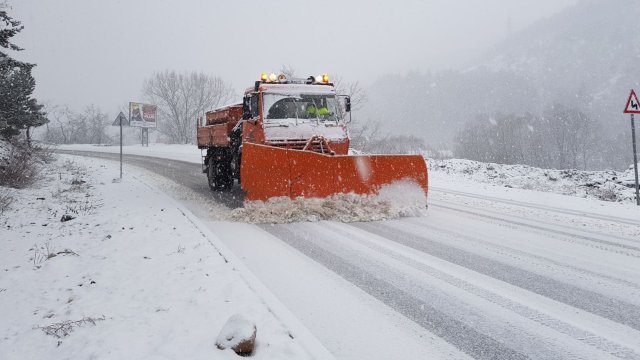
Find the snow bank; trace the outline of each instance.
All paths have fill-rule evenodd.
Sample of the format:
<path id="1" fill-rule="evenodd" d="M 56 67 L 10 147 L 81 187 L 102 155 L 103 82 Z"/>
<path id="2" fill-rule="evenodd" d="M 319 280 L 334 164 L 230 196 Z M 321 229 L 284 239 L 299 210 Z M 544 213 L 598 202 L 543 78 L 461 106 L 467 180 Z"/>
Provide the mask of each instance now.
<path id="1" fill-rule="evenodd" d="M 18 199 L 15 211 L 0 213 L 0 270 L 0 355 L 1 359 L 73 358 L 142 359 L 156 358 L 187 359 L 236 359 L 235 353 L 216 349 L 213 338 L 231 314 L 243 313 L 260 328 L 260 337 L 256 339 L 255 359 L 313 359 L 316 348 L 307 349 L 307 338 L 296 324 L 296 332 L 291 329 L 291 319 L 265 290 L 256 291 L 260 285 L 233 255 L 222 250 L 224 246 L 187 212 L 164 194 L 134 176 L 117 181 L 119 167 L 114 162 L 64 156 L 58 163 L 49 165 L 37 187 L 12 191 Z M 73 220 L 60 222 L 64 214 L 73 215 Z"/>
<path id="2" fill-rule="evenodd" d="M 382 187 L 378 195 L 337 194 L 328 198 L 298 198 L 293 200 L 287 197 L 272 198 L 265 202 L 260 201 L 246 202 L 244 207 L 232 210 L 229 219 L 233 221 L 255 223 L 271 223 L 312 222 L 326 220 L 345 222 L 372 221 L 424 215 L 426 210 L 426 197 L 422 189 L 415 183 L 408 181 L 399 181 Z"/>
<path id="3" fill-rule="evenodd" d="M 465 178 L 469 180 L 512 188 L 540 191 L 617 202 L 635 202 L 634 178 L 633 165 L 624 171 L 583 171 L 571 169 L 544 169 L 521 165 L 509 165 L 490 163 L 486 163 L 462 159 L 434 160 L 428 158 L 428 166 L 431 178 L 445 178 L 449 176 L 457 178 Z"/>

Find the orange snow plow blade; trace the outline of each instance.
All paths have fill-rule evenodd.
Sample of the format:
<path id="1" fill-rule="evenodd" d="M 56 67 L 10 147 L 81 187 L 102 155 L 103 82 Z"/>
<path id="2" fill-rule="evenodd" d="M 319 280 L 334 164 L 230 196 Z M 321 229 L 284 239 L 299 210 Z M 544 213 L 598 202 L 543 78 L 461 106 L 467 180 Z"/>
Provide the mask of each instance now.
<path id="1" fill-rule="evenodd" d="M 307 151 L 287 149 L 249 143 L 244 143 L 242 151 L 241 180 L 242 188 L 246 193 L 245 199 L 249 201 L 260 200 L 264 201 L 270 198 L 286 196 L 294 199 L 298 197 L 321 198 L 341 193 L 377 194 L 382 186 L 401 180 L 410 180 L 419 185 L 427 194 L 428 188 L 428 179 L 426 163 L 423 157 L 419 155 L 330 155 Z"/>

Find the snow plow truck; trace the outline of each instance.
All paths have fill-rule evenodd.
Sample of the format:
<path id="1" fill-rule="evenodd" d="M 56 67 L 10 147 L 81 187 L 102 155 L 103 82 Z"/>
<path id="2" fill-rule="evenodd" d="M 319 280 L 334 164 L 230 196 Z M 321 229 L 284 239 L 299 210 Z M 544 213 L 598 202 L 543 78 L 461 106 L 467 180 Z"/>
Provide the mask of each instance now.
<path id="1" fill-rule="evenodd" d="M 245 201 L 266 200 L 274 197 L 305 198 L 323 198 L 338 194 L 377 194 L 383 186 L 399 181 L 412 181 L 423 189 L 426 195 L 428 188 L 428 177 L 426 164 L 422 155 L 349 155 L 349 138 L 347 125 L 350 121 L 351 101 L 348 96 L 339 96 L 326 74 L 300 79 L 290 79 L 283 75 L 261 73 L 260 79 L 244 93 L 243 102 L 226 106 L 207 112 L 204 117 L 197 120 L 197 143 L 202 155 L 202 170 L 207 176 L 210 188 L 216 191 L 232 189 L 236 179 L 245 193 Z"/>

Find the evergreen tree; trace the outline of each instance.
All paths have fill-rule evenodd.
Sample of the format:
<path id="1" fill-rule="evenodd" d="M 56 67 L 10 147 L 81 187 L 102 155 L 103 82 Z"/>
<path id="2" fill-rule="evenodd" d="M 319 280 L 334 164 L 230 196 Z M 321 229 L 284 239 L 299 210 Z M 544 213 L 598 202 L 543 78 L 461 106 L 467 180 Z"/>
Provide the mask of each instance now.
<path id="1" fill-rule="evenodd" d="M 9 16 L 6 10 L 6 5 L 0 4 L 0 134 L 6 138 L 19 134 L 21 130 L 26 130 L 27 139 L 30 143 L 30 131 L 32 127 L 40 126 L 48 122 L 43 107 L 32 96 L 35 86 L 35 80 L 31 73 L 32 68 L 36 65 L 14 60 L 3 49 L 18 51 L 23 50 L 11 42 L 11 38 L 20 32 L 23 28 L 20 23 Z"/>

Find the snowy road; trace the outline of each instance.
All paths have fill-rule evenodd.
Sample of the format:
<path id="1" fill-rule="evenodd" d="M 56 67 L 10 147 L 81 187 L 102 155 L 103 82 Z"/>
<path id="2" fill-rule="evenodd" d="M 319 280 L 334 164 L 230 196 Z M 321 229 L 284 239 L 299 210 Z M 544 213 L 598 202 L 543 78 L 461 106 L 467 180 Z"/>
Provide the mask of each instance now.
<path id="1" fill-rule="evenodd" d="M 582 211 L 556 204 L 546 206 L 456 191 L 433 189 L 428 216 L 390 221 L 348 224 L 328 222 L 260 226 L 216 221 L 209 221 L 210 226 L 284 304 L 339 358 L 407 358 L 544 359 L 640 359 L 640 222 L 637 218 Z M 145 168 L 179 183 L 211 200 L 232 207 L 241 206 L 240 193 L 212 195 L 198 164 L 179 161 L 127 155 L 127 163 Z M 111 154 L 91 154 L 111 159 L 118 158 Z"/>

